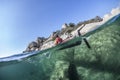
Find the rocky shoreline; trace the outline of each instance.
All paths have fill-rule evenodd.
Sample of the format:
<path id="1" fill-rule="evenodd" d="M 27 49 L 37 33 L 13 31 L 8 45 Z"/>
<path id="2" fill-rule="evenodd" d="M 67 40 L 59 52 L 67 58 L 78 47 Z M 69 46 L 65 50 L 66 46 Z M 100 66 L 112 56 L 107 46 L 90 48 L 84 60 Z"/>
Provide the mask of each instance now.
<path id="1" fill-rule="evenodd" d="M 68 23 L 70 24 L 65 23 L 62 25 L 62 29 L 60 30 L 58 30 L 52 33 L 48 38 L 40 37 L 37 38 L 36 41 L 32 41 L 32 42 L 28 44 L 27 48 L 23 51 L 23 53 L 28 52 L 35 50 L 43 50 L 49 48 L 56 45 L 54 45 L 55 36 L 58 35 L 64 40 L 71 37 L 71 36 L 74 37 L 78 36 L 78 30 L 81 34 L 82 35 L 83 35 L 88 32 L 97 27 L 98 27 L 97 23 L 98 25 L 100 22 L 100 25 L 102 21 L 103 23 L 103 19 L 101 17 L 97 16 L 95 18 L 81 22 L 79 22 L 79 23 L 75 25 L 74 23 Z M 89 24 L 89 28 L 88 26 Z"/>

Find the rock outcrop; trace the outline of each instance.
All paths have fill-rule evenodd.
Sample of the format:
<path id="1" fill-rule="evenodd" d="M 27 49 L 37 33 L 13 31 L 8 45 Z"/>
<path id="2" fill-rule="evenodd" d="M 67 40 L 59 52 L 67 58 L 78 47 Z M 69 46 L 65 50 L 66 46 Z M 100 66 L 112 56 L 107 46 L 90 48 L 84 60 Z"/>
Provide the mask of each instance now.
<path id="1" fill-rule="evenodd" d="M 31 41 L 33 42 L 29 43 L 25 51 L 22 51 L 24 52 L 22 53 L 27 52 L 38 50 L 41 50 L 41 48 L 46 39 L 47 38 L 42 37 L 38 37 L 36 41 Z"/>
<path id="2" fill-rule="evenodd" d="M 64 29 L 68 27 L 67 23 L 65 23 L 62 25 L 62 29 Z"/>

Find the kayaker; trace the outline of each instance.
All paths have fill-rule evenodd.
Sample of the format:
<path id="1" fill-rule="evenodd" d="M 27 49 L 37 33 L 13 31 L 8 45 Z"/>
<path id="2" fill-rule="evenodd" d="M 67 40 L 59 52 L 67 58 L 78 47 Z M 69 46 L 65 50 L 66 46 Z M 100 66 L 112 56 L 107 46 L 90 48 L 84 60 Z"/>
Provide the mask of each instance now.
<path id="1" fill-rule="evenodd" d="M 57 35 L 56 34 L 55 45 L 59 44 L 63 42 L 63 39 L 61 38 Z"/>

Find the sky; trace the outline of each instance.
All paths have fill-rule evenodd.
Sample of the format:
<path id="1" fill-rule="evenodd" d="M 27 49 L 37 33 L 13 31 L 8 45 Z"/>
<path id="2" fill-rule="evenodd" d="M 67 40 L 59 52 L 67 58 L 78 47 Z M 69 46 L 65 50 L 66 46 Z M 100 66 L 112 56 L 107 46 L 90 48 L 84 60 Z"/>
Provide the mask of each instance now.
<path id="1" fill-rule="evenodd" d="M 0 0 L 0 57 L 3 57 L 16 54 L 22 53 L 30 42 L 35 41 L 37 37 L 49 37 L 52 33 L 53 31 L 60 30 L 63 24 L 66 23 L 68 24 L 72 22 L 73 23 L 77 24 L 78 22 L 88 20 L 97 16 L 103 17 L 106 14 L 110 13 L 110 12 L 113 8 L 120 7 L 120 0 Z"/>

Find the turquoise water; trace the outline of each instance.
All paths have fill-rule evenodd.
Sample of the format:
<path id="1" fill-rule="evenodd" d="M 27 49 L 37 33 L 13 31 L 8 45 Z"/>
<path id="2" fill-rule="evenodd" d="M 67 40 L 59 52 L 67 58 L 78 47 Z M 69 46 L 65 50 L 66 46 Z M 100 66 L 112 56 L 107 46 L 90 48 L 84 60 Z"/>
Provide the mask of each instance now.
<path id="1" fill-rule="evenodd" d="M 120 41 L 120 14 L 111 19 L 100 27 L 100 28 L 83 36 L 84 37 L 90 37 L 88 41 L 92 49 L 89 49 L 84 42 L 81 37 L 76 38 L 68 42 L 49 49 L 38 52 L 35 52 L 22 55 L 17 55 L 5 58 L 0 59 L 0 80 L 72 80 L 70 79 L 74 78 L 74 80 L 84 80 L 120 80 L 120 69 L 119 71 L 120 63 L 119 59 L 120 57 L 120 47 L 119 49 Z M 72 77 L 69 76 L 72 75 Z"/>
<path id="2" fill-rule="evenodd" d="M 5 62 L 1 62 L 0 65 L 0 80 L 48 80 L 50 75 L 49 75 L 46 75 L 47 72 L 46 73 L 44 65 L 46 65 L 46 61 L 43 60 L 47 60 L 47 64 L 48 62 L 51 63 L 49 60 L 50 59 L 48 54 L 48 56 L 44 55 L 38 55 L 36 56 L 31 56 L 27 58 L 24 58 L 20 60 L 11 61 Z M 50 73 L 48 74 L 50 74 L 51 71 L 49 70 L 52 70 L 52 66 L 53 66 L 55 65 L 51 65 L 51 69 L 49 69 L 48 70 L 46 66 L 47 71 Z"/>

